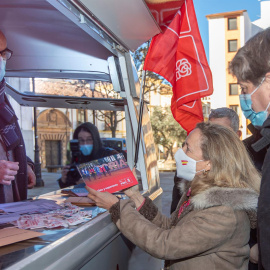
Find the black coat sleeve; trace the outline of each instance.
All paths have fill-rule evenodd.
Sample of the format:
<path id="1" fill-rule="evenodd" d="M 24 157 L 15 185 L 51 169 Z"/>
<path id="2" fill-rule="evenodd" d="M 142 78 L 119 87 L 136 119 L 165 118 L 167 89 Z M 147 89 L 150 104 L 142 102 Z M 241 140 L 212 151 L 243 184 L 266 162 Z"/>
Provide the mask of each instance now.
<path id="1" fill-rule="evenodd" d="M 270 269 L 270 256 L 269 258 L 270 250 L 270 149 L 269 147 L 266 155 L 262 169 L 262 180 L 261 184 L 259 200 L 258 205 L 258 230 L 259 244 L 260 262 L 263 268 L 260 269 Z"/>

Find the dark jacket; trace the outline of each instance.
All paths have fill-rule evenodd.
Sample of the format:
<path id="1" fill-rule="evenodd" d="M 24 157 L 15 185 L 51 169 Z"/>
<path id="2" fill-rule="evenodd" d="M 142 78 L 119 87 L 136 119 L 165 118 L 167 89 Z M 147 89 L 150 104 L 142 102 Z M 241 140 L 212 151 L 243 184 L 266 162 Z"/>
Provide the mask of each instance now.
<path id="1" fill-rule="evenodd" d="M 118 152 L 111 148 L 102 146 L 102 141 L 101 141 L 99 132 L 96 126 L 89 122 L 87 122 L 82 124 L 76 128 L 73 135 L 73 139 L 78 139 L 78 135 L 81 130 L 83 129 L 91 133 L 93 141 L 93 149 L 90 155 L 87 156 L 81 155 L 80 163 L 84 163 L 88 162 L 108 156 L 118 154 Z M 80 175 L 78 173 L 78 177 L 75 178 L 73 182 L 65 183 L 62 182 L 60 177 L 58 180 L 60 188 L 64 188 L 69 186 L 71 185 L 75 185 L 78 180 L 80 179 Z"/>
<path id="2" fill-rule="evenodd" d="M 264 162 L 265 156 L 267 151 L 267 147 L 263 147 L 261 150 L 257 151 L 256 152 L 252 146 L 254 144 L 262 138 L 262 136 L 260 133 L 261 129 L 257 129 L 251 124 L 249 124 L 248 127 L 252 134 L 253 135 L 243 140 L 243 142 L 257 170 L 260 172 L 262 171 L 262 166 Z"/>
<path id="3" fill-rule="evenodd" d="M 253 149 L 252 145 L 262 138 L 262 135 L 260 134 L 261 128 L 260 129 L 256 128 L 251 124 L 250 125 L 249 123 L 248 128 L 252 134 L 253 135 L 243 140 L 243 142 L 249 154 L 249 155 L 253 162 L 257 170 L 261 173 L 265 157 L 267 150 L 267 148 L 265 147 L 257 152 Z M 249 245 L 250 243 L 250 248 L 251 247 L 257 243 L 258 243 L 257 234 L 257 229 L 252 229 L 251 231 Z M 249 265 L 249 270 L 254 270 L 258 269 L 258 264 L 254 264 L 250 262 Z"/>
<path id="4" fill-rule="evenodd" d="M 270 142 L 270 116 L 264 123 L 260 132 L 262 137 L 257 142 L 252 145 L 253 149 L 258 153 L 264 149 L 267 149 L 264 159 L 262 167 L 262 179 L 261 183 L 260 194 L 258 204 L 258 232 L 259 254 L 260 255 L 259 262 L 259 269 L 270 269 L 270 256 L 269 258 L 270 250 L 270 152 L 269 148 Z"/>
<path id="5" fill-rule="evenodd" d="M 26 157 L 26 152 L 23 137 L 17 121 L 16 124 L 17 135 L 19 138 L 19 144 L 13 149 L 14 157 L 14 161 L 19 162 L 19 169 L 17 173 L 16 180 L 12 181 L 13 197 L 14 201 L 19 201 L 27 199 L 27 187 L 28 183 L 27 170 L 27 162 L 32 163 L 32 161 Z M 5 203 L 5 201 L 3 201 L 4 197 L 5 197 L 3 193 L 4 191 L 3 185 L 0 185 L 0 203 Z M 5 96 L 5 101 L 9 106 L 11 109 L 12 107 L 7 98 Z"/>
<path id="6" fill-rule="evenodd" d="M 180 189 L 179 185 L 181 182 L 182 178 L 177 177 L 177 175 L 175 172 L 174 180 L 174 184 L 172 194 L 172 200 L 170 212 L 172 214 L 176 209 L 180 199 L 181 199 L 182 195 L 183 195 Z"/>

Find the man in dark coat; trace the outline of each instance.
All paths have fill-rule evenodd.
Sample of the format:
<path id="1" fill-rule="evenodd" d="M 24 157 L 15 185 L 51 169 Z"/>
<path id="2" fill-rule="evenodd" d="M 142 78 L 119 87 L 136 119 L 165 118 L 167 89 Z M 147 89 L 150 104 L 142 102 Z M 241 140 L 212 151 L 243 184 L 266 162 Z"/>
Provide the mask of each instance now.
<path id="1" fill-rule="evenodd" d="M 27 188 L 32 188 L 35 184 L 36 178 L 32 168 L 33 168 L 33 164 L 29 158 L 27 160 L 24 142 L 20 128 L 17 121 L 17 118 L 13 109 L 9 102 L 5 93 L 5 81 L 4 77 L 5 73 L 6 61 L 9 60 L 12 55 L 12 51 L 7 48 L 7 41 L 3 33 L 0 30 L 0 203 L 18 201 L 27 199 Z"/>
<path id="2" fill-rule="evenodd" d="M 236 77 L 241 89 L 240 102 L 241 108 L 246 118 L 250 120 L 253 125 L 258 129 L 262 138 L 255 140 L 251 144 L 251 154 L 258 153 L 252 157 L 257 162 L 262 163 L 262 175 L 257 217 L 258 217 L 258 247 L 257 252 L 254 252 L 254 258 L 259 259 L 259 269 L 270 269 L 270 186 L 270 152 L 269 148 L 270 142 L 270 120 L 269 116 L 270 112 L 270 48 L 269 44 L 270 40 L 270 28 L 266 28 L 258 33 L 245 43 L 243 47 L 239 49 L 230 63 L 229 69 L 231 74 Z M 251 250 L 255 250 L 256 244 Z M 263 154 L 266 152 L 265 157 Z"/>
<path id="3" fill-rule="evenodd" d="M 248 126 L 249 131 L 253 134 L 252 135 L 244 140 L 243 141 L 244 144 L 257 170 L 261 173 L 262 173 L 262 168 L 265 158 L 267 151 L 268 146 L 258 147 L 256 148 L 256 152 L 252 146 L 262 138 L 262 135 L 260 134 L 261 128 L 259 127 L 255 128 L 251 122 Z M 257 234 L 257 229 L 251 229 L 250 241 L 249 242 L 251 248 L 255 245 L 256 245 L 258 241 Z M 253 262 L 253 258 L 251 256 L 250 260 L 251 260 L 249 264 L 249 270 L 256 270 L 258 269 L 258 265 L 257 260 Z M 251 254 L 255 251 L 251 250 Z M 270 122 L 268 122 L 269 124 L 269 128 L 270 126 Z"/>

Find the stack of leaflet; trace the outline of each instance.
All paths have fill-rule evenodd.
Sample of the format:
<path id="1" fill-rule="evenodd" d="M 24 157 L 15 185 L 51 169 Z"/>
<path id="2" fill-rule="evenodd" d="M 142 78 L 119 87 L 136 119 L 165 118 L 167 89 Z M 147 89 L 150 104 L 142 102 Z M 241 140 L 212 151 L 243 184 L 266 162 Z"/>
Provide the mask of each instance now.
<path id="1" fill-rule="evenodd" d="M 38 199 L 40 200 L 35 200 L 9 203 L 1 204 L 0 205 L 0 224 L 3 224 L 18 220 L 22 214 L 36 214 L 45 213 L 56 210 L 61 208 L 55 201 L 43 199 Z"/>

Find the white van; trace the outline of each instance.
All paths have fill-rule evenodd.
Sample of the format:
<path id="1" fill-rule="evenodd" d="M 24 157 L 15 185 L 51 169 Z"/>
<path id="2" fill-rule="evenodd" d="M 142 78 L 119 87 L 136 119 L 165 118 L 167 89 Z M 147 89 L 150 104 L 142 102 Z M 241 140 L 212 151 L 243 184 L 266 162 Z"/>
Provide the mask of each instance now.
<path id="1" fill-rule="evenodd" d="M 13 85 L 7 85 L 7 91 L 21 106 L 56 108 L 69 108 L 89 110 L 113 110 L 125 112 L 127 161 L 131 169 L 134 165 L 135 144 L 139 121 L 140 103 L 139 99 L 140 85 L 129 51 L 135 49 L 160 31 L 144 1 L 138 0 L 27 0 L 0 0 L 0 28 L 6 35 L 8 42 L 8 46 L 14 53 L 7 65 L 6 77 L 77 79 L 111 82 L 116 92 L 120 93 L 121 99 L 110 99 L 36 94 L 26 89 L 20 89 Z M 91 269 L 106 270 L 147 269 L 161 269 L 162 262 L 151 257 L 137 248 L 122 235 L 111 221 L 109 213 L 105 212 L 86 223 L 68 229 L 40 230 L 46 234 L 37 240 L 31 240 L 11 246 L 7 249 L 0 248 L 0 255 L 1 267 L 7 269 L 24 269 L 28 270 L 45 269 Z M 144 104 L 142 123 L 142 135 L 139 146 L 137 169 L 140 175 L 141 193 L 148 196 L 160 207 L 162 191 L 159 181 L 159 176 L 153 136 L 147 108 Z M 60 191 L 55 191 L 54 196 L 60 196 Z"/>

